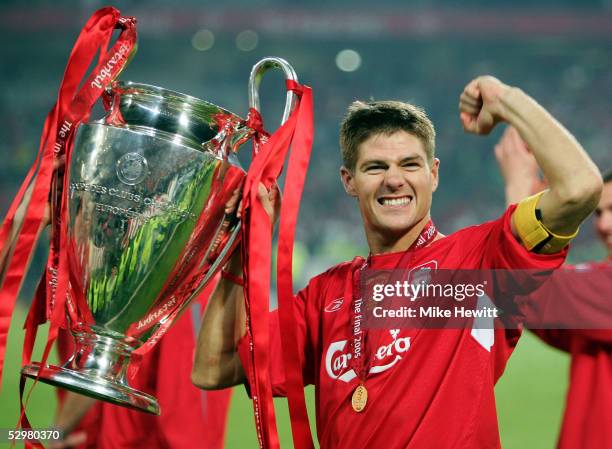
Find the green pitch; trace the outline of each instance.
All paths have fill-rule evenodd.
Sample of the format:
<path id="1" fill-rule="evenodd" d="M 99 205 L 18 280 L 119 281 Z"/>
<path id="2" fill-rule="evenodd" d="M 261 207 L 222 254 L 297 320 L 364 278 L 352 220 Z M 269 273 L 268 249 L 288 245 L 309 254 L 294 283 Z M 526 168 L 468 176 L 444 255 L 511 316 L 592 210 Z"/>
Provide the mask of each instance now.
<path id="1" fill-rule="evenodd" d="M 563 408 L 568 368 L 568 357 L 546 346 L 531 334 L 524 334 L 496 390 L 503 449 L 554 449 Z M 14 428 L 18 418 L 18 371 L 20 367 L 23 333 L 21 329 L 26 311 L 21 308 L 16 311 L 12 324 L 4 372 L 3 387 L 0 396 L 0 428 Z M 251 404 L 241 386 L 234 391 L 229 417 L 225 447 L 229 449 L 257 448 L 257 443 L 253 421 Z M 39 383 L 33 392 L 28 409 L 29 420 L 34 428 L 46 428 L 51 425 L 56 405 L 55 395 L 52 387 Z M 282 448 L 292 448 L 289 420 L 285 400 L 277 400 L 276 404 L 278 429 Z M 307 389 L 307 397 L 314 430 L 314 396 L 312 387 Z M 34 360 L 39 360 L 43 347 L 46 328 L 40 332 Z M 0 448 L 9 448 L 8 444 L 0 444 Z"/>

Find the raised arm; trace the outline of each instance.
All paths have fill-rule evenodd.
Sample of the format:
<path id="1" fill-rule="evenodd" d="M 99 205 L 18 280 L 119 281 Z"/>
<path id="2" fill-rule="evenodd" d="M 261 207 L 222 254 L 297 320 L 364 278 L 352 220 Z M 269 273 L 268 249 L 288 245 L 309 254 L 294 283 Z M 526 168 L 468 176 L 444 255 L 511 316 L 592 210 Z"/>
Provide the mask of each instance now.
<path id="1" fill-rule="evenodd" d="M 477 134 L 488 134 L 498 122 L 505 122 L 513 126 L 533 154 L 550 188 L 538 199 L 537 206 L 541 213 L 540 222 L 552 233 L 562 235 L 570 235 L 574 233 L 582 221 L 595 209 L 602 191 L 602 182 L 601 175 L 580 144 L 560 123 L 532 98 L 519 88 L 509 86 L 490 76 L 482 76 L 473 80 L 465 87 L 460 99 L 460 117 L 465 131 Z M 513 224 L 513 232 L 518 236 Z"/>
<path id="2" fill-rule="evenodd" d="M 204 389 L 217 389 L 229 387 L 242 383 L 246 380 L 244 371 L 237 349 L 239 342 L 246 332 L 246 314 L 245 309 L 243 287 L 234 280 L 222 276 L 211 298 L 204 314 L 196 346 L 195 360 L 192 372 L 192 382 L 198 387 Z M 277 186 L 273 186 L 268 192 L 260 183 L 259 190 L 259 197 L 273 224 L 279 215 L 280 203 L 280 194 Z M 223 269 L 233 278 L 242 278 L 242 264 L 239 247 Z M 226 206 L 226 213 L 232 213 L 236 208 L 240 209 L 238 201 L 241 192 L 237 190 Z"/>
<path id="3" fill-rule="evenodd" d="M 242 286 L 222 276 L 210 300 L 203 317 L 199 335 L 197 340 L 195 358 L 192 373 L 192 381 L 197 388 L 208 389 L 218 389 L 232 386 L 245 382 L 245 374 L 237 350 L 239 340 L 245 333 L 246 314 L 244 304 L 244 296 Z M 234 254 L 224 269 L 232 275 L 238 277 L 242 277 L 242 266 L 239 248 Z"/>

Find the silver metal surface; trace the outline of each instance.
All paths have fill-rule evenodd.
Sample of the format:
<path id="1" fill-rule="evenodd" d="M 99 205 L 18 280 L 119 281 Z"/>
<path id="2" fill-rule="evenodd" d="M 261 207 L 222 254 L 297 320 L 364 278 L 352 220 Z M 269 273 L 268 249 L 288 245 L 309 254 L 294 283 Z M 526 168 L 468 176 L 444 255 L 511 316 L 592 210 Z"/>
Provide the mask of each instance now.
<path id="1" fill-rule="evenodd" d="M 68 202 L 68 241 L 61 250 L 67 251 L 71 288 L 67 300 L 76 347 L 73 357 L 62 367 L 47 366 L 43 371 L 36 363 L 23 368 L 24 375 L 58 386 L 97 398 L 151 413 L 160 412 L 154 397 L 130 388 L 125 377 L 131 352 L 146 342 L 155 341 L 225 262 L 238 241 L 240 223 L 235 214 L 225 215 L 225 205 L 246 176 L 234 153 L 253 133 L 239 117 L 213 104 L 179 93 L 143 84 L 115 82 L 108 92 L 108 112 L 102 120 L 80 125 L 66 172 L 69 181 Z M 281 67 L 289 79 L 296 79 L 293 69 L 280 58 L 266 58 L 255 66 L 249 85 L 251 106 L 258 107 L 257 88 L 261 74 L 271 67 Z M 293 108 L 293 94 L 288 95 L 283 121 Z"/>
<path id="2" fill-rule="evenodd" d="M 259 94 L 258 90 L 264 73 L 273 68 L 282 70 L 287 80 L 299 81 L 292 66 L 284 59 L 277 57 L 265 57 L 256 64 L 252 68 L 249 80 L 249 106 L 260 112 L 260 107 Z M 281 125 L 288 119 L 297 101 L 297 97 L 294 92 L 287 90 L 286 99 L 284 110 L 281 121 Z"/>
<path id="3" fill-rule="evenodd" d="M 67 363 L 61 367 L 48 365 L 41 371 L 40 363 L 34 363 L 25 367 L 22 372 L 28 377 L 35 378 L 40 373 L 39 379 L 43 382 L 109 402 L 154 414 L 160 414 L 159 405 L 154 397 L 134 389 L 129 386 L 126 379 L 127 362 L 132 348 L 120 340 L 90 333 L 75 335 L 75 353 Z"/>

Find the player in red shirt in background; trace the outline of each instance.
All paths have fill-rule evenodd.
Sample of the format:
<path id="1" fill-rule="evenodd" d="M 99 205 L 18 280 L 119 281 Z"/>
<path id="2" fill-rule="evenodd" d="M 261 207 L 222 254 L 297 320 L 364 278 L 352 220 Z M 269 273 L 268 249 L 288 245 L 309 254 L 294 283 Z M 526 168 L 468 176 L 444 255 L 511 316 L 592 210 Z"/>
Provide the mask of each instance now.
<path id="1" fill-rule="evenodd" d="M 340 172 L 346 192 L 358 202 L 371 255 L 341 264 L 316 277 L 295 297 L 297 344 L 302 351 L 304 381 L 315 385 L 318 439 L 323 449 L 356 449 L 375 448 L 404 449 L 500 448 L 493 389 L 517 340 L 518 332 L 470 327 L 459 329 L 359 329 L 358 312 L 368 298 L 360 298 L 356 287 L 364 269 L 529 269 L 554 269 L 563 263 L 567 244 L 585 217 L 596 207 L 602 188 L 599 172 L 577 141 L 544 109 L 520 89 L 508 86 L 493 77 L 478 77 L 467 85 L 460 97 L 460 119 L 467 133 L 488 134 L 499 121 L 513 124 L 532 148 L 538 163 L 550 181 L 550 190 L 529 202 L 510 207 L 499 219 L 443 236 L 436 229 L 430 218 L 432 196 L 438 185 L 439 160 L 434 157 L 435 137 L 434 127 L 421 109 L 402 102 L 354 102 L 341 126 L 341 145 L 344 164 Z M 208 390 L 247 382 L 249 365 L 243 362 L 249 342 L 245 338 L 245 315 L 243 289 L 234 279 L 242 274 L 239 251 L 224 269 L 231 275 L 222 278 L 205 313 L 198 341 L 192 378 L 195 384 Z M 271 331 L 269 355 L 273 389 L 276 394 L 284 394 L 284 375 L 278 325 Z M 279 192 L 260 187 L 259 197 L 272 220 L 277 216 Z M 353 285 L 352 295 L 344 298 L 345 287 Z"/>
<path id="2" fill-rule="evenodd" d="M 612 169 L 603 175 L 604 185 L 602 195 L 594 215 L 594 222 L 597 233 L 607 252 L 606 260 L 583 263 L 575 266 L 564 266 L 565 270 L 555 273 L 541 288 L 530 295 L 530 299 L 537 307 L 528 308 L 526 325 L 546 343 L 570 354 L 571 360 L 569 384 L 563 421 L 557 445 L 558 449 L 586 448 L 591 449 L 607 449 L 612 447 L 612 326 L 606 329 L 591 325 L 590 320 L 594 313 L 607 314 L 601 323 L 612 323 Z M 516 130 L 509 126 L 494 150 L 504 179 L 507 204 L 517 203 L 541 188 L 537 162 Z M 563 324 L 563 315 L 567 315 L 569 310 L 574 317 L 582 314 L 585 318 L 573 318 L 573 322 L 583 325 L 584 329 L 545 329 L 551 322 Z M 581 275 L 567 275 L 573 271 Z"/>
<path id="3" fill-rule="evenodd" d="M 100 401 L 74 393 L 57 390 L 60 401 L 55 426 L 64 432 L 65 440 L 49 445 L 50 449 L 74 448 L 79 449 L 189 449 L 196 447 L 203 449 L 223 449 L 227 416 L 232 390 L 202 392 L 191 384 L 190 379 L 195 346 L 196 326 L 201 320 L 201 313 L 216 284 L 215 279 L 203 290 L 190 308 L 175 322 L 153 350 L 144 356 L 135 379 L 130 381 L 132 386 L 155 396 L 159 402 L 161 414 L 157 416 Z M 72 337 L 65 331 L 59 339 L 60 358 L 65 361 L 72 353 Z"/>

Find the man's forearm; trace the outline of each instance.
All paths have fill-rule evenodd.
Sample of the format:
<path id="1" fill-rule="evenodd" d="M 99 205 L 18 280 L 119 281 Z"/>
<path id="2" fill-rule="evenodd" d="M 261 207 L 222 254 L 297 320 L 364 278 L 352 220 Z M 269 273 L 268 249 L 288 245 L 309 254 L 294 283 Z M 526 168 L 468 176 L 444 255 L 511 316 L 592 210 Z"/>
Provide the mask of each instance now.
<path id="1" fill-rule="evenodd" d="M 237 344 L 246 331 L 245 326 L 246 315 L 244 305 L 244 296 L 242 286 L 222 277 L 209 302 L 203 317 L 197 344 L 194 365 L 192 373 L 192 381 L 196 386 L 206 389 L 215 389 L 229 387 L 243 382 L 245 377 L 237 350 Z M 235 254 L 225 268 L 234 276 L 240 277 L 242 269 L 239 254 Z"/>
<path id="2" fill-rule="evenodd" d="M 597 168 L 588 156 L 578 141 L 559 122 L 534 100 L 518 88 L 510 88 L 500 99 L 503 106 L 506 121 L 516 128 L 533 153 L 550 187 L 549 191 L 542 196 L 538 205 L 542 212 L 542 221 L 551 231 L 563 234 L 571 234 L 595 207 L 598 201 L 601 188 L 601 177 Z"/>

